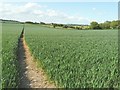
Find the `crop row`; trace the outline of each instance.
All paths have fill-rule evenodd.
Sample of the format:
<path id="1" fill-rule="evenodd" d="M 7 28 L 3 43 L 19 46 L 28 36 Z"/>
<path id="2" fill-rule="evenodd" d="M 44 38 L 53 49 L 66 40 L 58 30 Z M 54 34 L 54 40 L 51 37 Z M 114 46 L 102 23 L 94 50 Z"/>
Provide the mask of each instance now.
<path id="1" fill-rule="evenodd" d="M 16 88 L 18 87 L 19 79 L 19 68 L 18 63 L 19 65 L 17 58 L 17 53 L 18 39 L 20 35 L 21 29 L 22 29 L 21 25 L 17 24 L 2 24 L 2 88 Z"/>

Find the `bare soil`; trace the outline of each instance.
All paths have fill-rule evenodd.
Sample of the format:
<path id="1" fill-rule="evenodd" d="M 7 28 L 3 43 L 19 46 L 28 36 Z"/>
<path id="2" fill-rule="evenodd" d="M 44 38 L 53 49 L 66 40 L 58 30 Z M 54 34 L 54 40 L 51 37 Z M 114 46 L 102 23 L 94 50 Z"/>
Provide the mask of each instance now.
<path id="1" fill-rule="evenodd" d="M 47 78 L 47 77 L 44 72 L 45 71 L 41 69 L 43 68 L 39 68 L 38 69 L 37 64 L 34 60 L 34 59 L 31 54 L 29 50 L 29 48 L 26 43 L 24 37 L 23 37 L 21 38 L 20 38 L 18 50 L 18 55 L 19 63 L 21 71 L 20 76 L 20 81 L 19 88 L 56 88 L 55 84 L 54 83 L 50 83 Z"/>

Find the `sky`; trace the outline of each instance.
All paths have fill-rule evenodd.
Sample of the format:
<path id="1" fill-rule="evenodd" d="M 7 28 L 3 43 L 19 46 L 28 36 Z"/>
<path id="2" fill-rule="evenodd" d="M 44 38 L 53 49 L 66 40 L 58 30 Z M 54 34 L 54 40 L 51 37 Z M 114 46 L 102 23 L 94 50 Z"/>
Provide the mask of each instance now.
<path id="1" fill-rule="evenodd" d="M 0 0 L 3 2 L 119 2 L 119 0 Z"/>
<path id="2" fill-rule="evenodd" d="M 15 2 L 11 0 L 11 2 L 5 2 L 1 3 L 0 14 L 1 12 L 0 19 L 8 19 L 22 21 L 27 21 L 40 22 L 53 23 L 57 23 L 74 24 L 90 24 L 90 22 L 95 21 L 99 22 L 99 23 L 107 21 L 117 20 L 118 18 L 118 2 Z"/>

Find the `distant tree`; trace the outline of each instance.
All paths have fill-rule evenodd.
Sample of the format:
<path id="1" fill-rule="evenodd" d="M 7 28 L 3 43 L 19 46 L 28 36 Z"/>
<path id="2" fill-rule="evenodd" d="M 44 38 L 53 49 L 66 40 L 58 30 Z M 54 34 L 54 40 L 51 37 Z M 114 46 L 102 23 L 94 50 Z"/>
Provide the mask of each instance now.
<path id="1" fill-rule="evenodd" d="M 44 22 L 40 22 L 40 24 L 46 24 Z"/>
<path id="2" fill-rule="evenodd" d="M 82 28 L 78 27 L 76 27 L 77 30 L 78 28 L 78 30 Z"/>
<path id="3" fill-rule="evenodd" d="M 94 21 L 90 23 L 90 28 L 93 29 L 101 29 L 98 23 Z"/>
<path id="4" fill-rule="evenodd" d="M 27 21 L 24 23 L 33 24 L 33 22 L 29 21 Z"/>
<path id="5" fill-rule="evenodd" d="M 54 29 L 56 26 L 54 23 L 53 25 Z"/>
<path id="6" fill-rule="evenodd" d="M 105 28 L 104 26 L 105 29 L 110 29 L 110 26 L 111 22 L 110 21 L 107 21 L 105 22 L 104 23 Z"/>
<path id="7" fill-rule="evenodd" d="M 57 25 L 58 24 L 52 23 L 52 27 L 53 25 L 54 29 Z"/>
<path id="8" fill-rule="evenodd" d="M 68 26 L 66 25 L 64 25 L 63 28 L 68 28 Z"/>
<path id="9" fill-rule="evenodd" d="M 116 21 L 118 22 L 118 29 L 120 29 L 120 20 Z"/>
<path id="10" fill-rule="evenodd" d="M 110 29 L 110 26 L 111 22 L 109 21 L 105 21 L 107 22 L 101 23 L 98 25 L 102 28 L 100 29 Z"/>
<path id="11" fill-rule="evenodd" d="M 62 24 L 57 24 L 57 26 L 61 27 L 65 26 Z"/>
<path id="12" fill-rule="evenodd" d="M 37 22 L 33 23 L 36 24 L 40 24 Z"/>
<path id="13" fill-rule="evenodd" d="M 110 25 L 111 28 L 113 29 L 117 29 L 118 27 L 118 21 L 112 21 Z"/>

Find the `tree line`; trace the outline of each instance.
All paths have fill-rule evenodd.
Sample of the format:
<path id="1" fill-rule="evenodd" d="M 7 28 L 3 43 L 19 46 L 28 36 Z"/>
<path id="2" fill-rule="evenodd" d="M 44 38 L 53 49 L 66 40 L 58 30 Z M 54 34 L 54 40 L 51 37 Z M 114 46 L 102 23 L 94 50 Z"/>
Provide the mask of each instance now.
<path id="1" fill-rule="evenodd" d="M 25 23 L 34 24 L 36 24 L 49 25 L 53 27 L 54 28 L 60 27 L 63 28 L 68 28 L 81 30 L 94 29 L 120 29 L 120 20 L 115 20 L 113 21 L 106 21 L 103 23 L 99 23 L 95 21 L 93 21 L 89 24 L 91 25 L 82 25 L 68 24 L 61 24 L 53 23 L 47 24 L 43 22 L 37 23 L 36 22 L 34 23 L 29 21 Z"/>
<path id="2" fill-rule="evenodd" d="M 93 29 L 120 29 L 120 20 L 115 20 L 117 21 L 113 20 L 115 21 L 107 21 L 103 23 L 99 23 L 95 21 L 91 22 L 90 24 L 90 28 Z"/>
<path id="3" fill-rule="evenodd" d="M 72 24 L 74 25 L 70 24 L 71 25 L 61 24 L 51 23 L 51 24 L 55 29 L 57 27 L 68 28 L 81 30 L 94 29 L 120 29 L 120 20 L 116 20 L 112 21 L 106 21 L 103 23 L 99 23 L 95 21 L 91 22 L 90 25 L 76 25 Z M 41 24 L 46 24 L 42 22 L 41 22 Z"/>
<path id="4" fill-rule="evenodd" d="M 91 25 L 85 25 L 71 24 L 63 24 L 51 23 L 39 22 L 41 23 L 29 21 L 23 22 L 21 22 L 13 20 L 6 20 L 0 19 L 0 22 L 4 23 L 9 22 L 23 23 L 30 24 L 34 24 L 47 25 L 52 26 L 54 28 L 60 27 L 63 28 L 68 28 L 80 30 L 95 29 L 120 29 L 120 20 L 106 21 L 103 23 L 99 23 L 95 21 L 93 21 L 89 24 Z"/>

